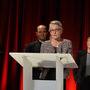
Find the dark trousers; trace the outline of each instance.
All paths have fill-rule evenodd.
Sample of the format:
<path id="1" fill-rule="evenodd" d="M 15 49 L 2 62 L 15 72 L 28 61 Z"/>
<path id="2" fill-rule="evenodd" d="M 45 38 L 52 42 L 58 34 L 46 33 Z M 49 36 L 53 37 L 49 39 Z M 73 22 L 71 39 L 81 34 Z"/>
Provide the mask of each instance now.
<path id="1" fill-rule="evenodd" d="M 79 90 L 90 90 L 90 76 L 87 77 L 86 76 L 80 84 L 80 86 Z"/>

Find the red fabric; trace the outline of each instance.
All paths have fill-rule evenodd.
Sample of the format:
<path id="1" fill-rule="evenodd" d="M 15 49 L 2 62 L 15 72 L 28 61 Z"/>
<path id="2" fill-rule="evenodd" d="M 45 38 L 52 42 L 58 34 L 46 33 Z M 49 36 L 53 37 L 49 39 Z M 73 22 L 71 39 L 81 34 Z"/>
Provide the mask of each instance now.
<path id="1" fill-rule="evenodd" d="M 76 90 L 76 84 L 74 79 L 73 72 L 74 71 L 70 70 L 70 75 L 67 77 L 66 82 L 66 90 Z"/>
<path id="2" fill-rule="evenodd" d="M 20 79 L 20 89 L 18 90 L 23 90 L 23 72 L 21 68 Z"/>
<path id="3" fill-rule="evenodd" d="M 2 70 L 3 68 L 2 72 L 3 70 L 2 74 L 1 85 L 1 90 L 6 90 L 7 88 L 6 89 L 7 85 L 7 81 L 8 71 L 8 61 L 9 55 L 8 57 L 9 49 L 8 51 L 9 45 L 9 40 L 10 42 L 9 35 L 9 30 L 6 37 L 7 38 L 6 41 L 5 56 L 4 57 L 4 64 Z M 10 18 L 9 16 L 8 29 L 9 29 L 10 22 Z"/>
<path id="4" fill-rule="evenodd" d="M 3 67 L 2 69 L 3 69 L 1 82 L 1 90 L 8 90 L 6 89 L 7 85 L 7 81 L 8 69 L 8 51 L 6 50 L 5 57 L 4 61 L 5 59 Z"/>
<path id="5" fill-rule="evenodd" d="M 44 0 L 46 1 L 40 0 L 0 0 L 0 40 L 4 50 L 4 59 L 2 60 L 0 60 L 1 65 L 0 68 L 0 90 L 23 90 L 23 77 L 22 72 L 23 74 L 22 68 L 18 63 L 9 56 L 9 52 L 22 52 L 25 47 L 27 44 L 35 39 L 36 39 L 35 34 L 35 30 L 38 24 L 45 24 L 48 28 L 48 25 L 50 21 L 55 19 L 60 20 L 62 21 L 64 30 L 63 37 L 71 40 L 73 44 L 73 47 L 74 57 L 76 57 L 77 52 L 81 47 L 85 48 L 86 47 L 85 44 L 87 34 L 90 32 L 90 14 L 89 10 L 90 6 L 89 0 L 86 0 L 85 2 L 81 0 L 70 0 L 69 2 L 65 0 Z M 66 85 L 67 90 L 74 90 L 76 89 L 76 85 L 74 79 L 72 70 L 71 70 L 69 78 L 67 78 Z"/>

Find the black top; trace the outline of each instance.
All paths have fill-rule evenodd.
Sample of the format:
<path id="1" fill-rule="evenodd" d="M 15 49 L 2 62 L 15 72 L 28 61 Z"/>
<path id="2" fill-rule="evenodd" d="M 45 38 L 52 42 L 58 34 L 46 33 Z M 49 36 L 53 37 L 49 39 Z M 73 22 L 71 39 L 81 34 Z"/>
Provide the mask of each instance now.
<path id="1" fill-rule="evenodd" d="M 78 66 L 78 69 L 75 69 L 74 72 L 75 79 L 78 84 L 80 84 L 83 80 L 85 77 L 86 67 L 87 53 L 84 49 L 82 52 L 81 50 L 78 54 L 78 58 L 77 56 L 76 62 Z"/>
<path id="2" fill-rule="evenodd" d="M 41 45 L 41 43 L 38 39 L 37 41 L 31 42 L 24 50 L 24 52 L 37 53 L 41 52 L 40 51 Z"/>

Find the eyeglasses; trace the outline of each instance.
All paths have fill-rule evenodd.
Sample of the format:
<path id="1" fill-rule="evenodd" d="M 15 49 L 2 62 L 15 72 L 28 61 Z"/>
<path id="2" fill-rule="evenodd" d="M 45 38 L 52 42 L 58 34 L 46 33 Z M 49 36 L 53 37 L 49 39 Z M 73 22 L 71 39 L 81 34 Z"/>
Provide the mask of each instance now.
<path id="1" fill-rule="evenodd" d="M 57 29 L 52 29 L 48 30 L 53 32 L 54 31 L 59 31 L 64 29 L 59 28 Z"/>

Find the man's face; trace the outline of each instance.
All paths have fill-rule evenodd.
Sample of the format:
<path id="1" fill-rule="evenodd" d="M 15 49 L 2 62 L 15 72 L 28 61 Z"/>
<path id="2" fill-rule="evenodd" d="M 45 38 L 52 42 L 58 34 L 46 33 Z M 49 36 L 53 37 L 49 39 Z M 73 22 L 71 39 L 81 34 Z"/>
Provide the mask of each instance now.
<path id="1" fill-rule="evenodd" d="M 87 42 L 87 48 L 90 48 L 90 37 L 88 37 Z"/>
<path id="2" fill-rule="evenodd" d="M 50 26 L 50 32 L 51 38 L 55 39 L 59 39 L 61 37 L 62 31 L 62 27 L 57 26 L 59 25 L 53 24 Z"/>
<path id="3" fill-rule="evenodd" d="M 36 33 L 38 40 L 45 41 L 46 39 L 47 33 L 46 28 L 42 26 L 43 27 L 39 27 Z"/>

